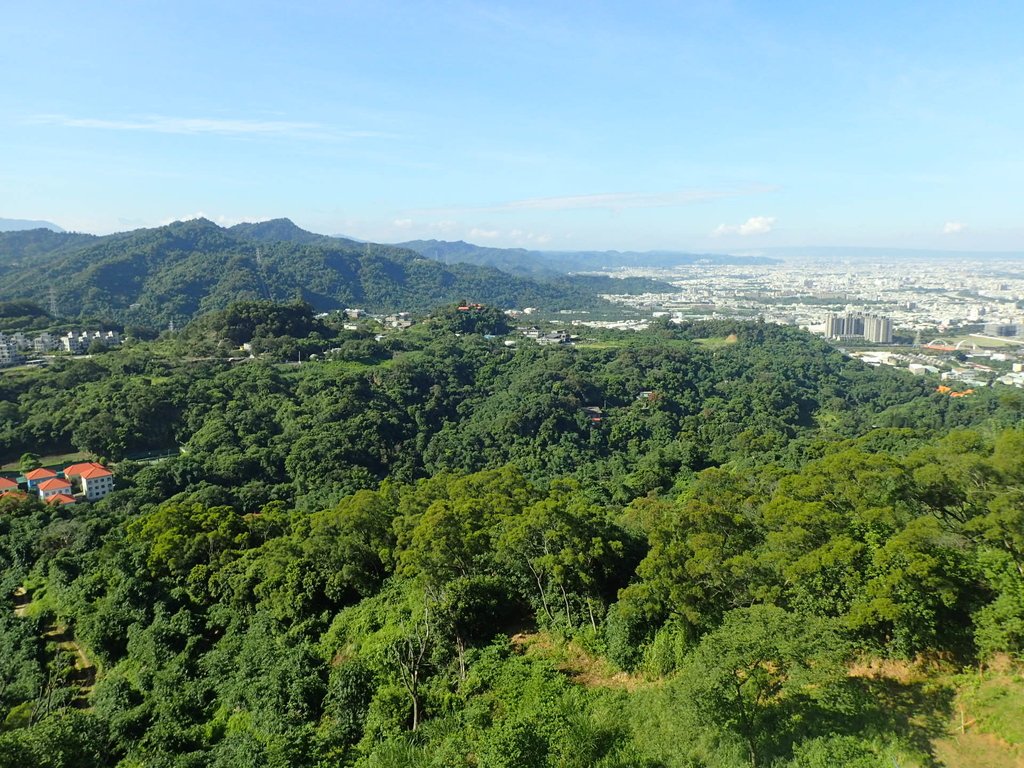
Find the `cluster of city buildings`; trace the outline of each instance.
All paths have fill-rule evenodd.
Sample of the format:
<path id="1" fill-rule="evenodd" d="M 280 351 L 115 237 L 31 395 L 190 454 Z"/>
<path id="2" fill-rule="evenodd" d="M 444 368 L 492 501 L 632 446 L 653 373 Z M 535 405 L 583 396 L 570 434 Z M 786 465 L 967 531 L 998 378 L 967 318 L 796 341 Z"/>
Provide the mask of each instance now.
<path id="1" fill-rule="evenodd" d="M 54 504 L 73 504 L 80 500 L 93 501 L 101 499 L 114 489 L 113 473 L 101 464 L 94 462 L 83 462 L 69 465 L 59 472 L 46 468 L 39 468 L 25 472 L 23 476 L 17 480 L 0 477 L 0 496 L 11 494 L 36 494 L 44 502 Z"/>
<path id="2" fill-rule="evenodd" d="M 910 334 L 943 332 L 966 325 L 996 324 L 1006 326 L 1024 324 L 1024 272 L 1019 259 L 998 260 L 965 255 L 954 258 L 893 258 L 882 261 L 872 258 L 839 258 L 827 255 L 787 259 L 785 263 L 728 265 L 694 264 L 668 268 L 635 268 L 606 273 L 618 277 L 650 277 L 674 284 L 674 292 L 637 295 L 610 295 L 606 298 L 636 309 L 678 311 L 683 319 L 736 318 L 763 318 L 767 322 L 805 327 L 823 333 L 822 317 L 840 307 L 865 313 L 876 312 L 892 319 L 893 326 Z"/>
<path id="3" fill-rule="evenodd" d="M 888 344 L 893 342 L 893 326 L 891 318 L 882 315 L 855 313 L 849 312 L 844 314 L 829 313 L 826 317 L 825 328 L 825 334 L 827 338 L 838 340 L 862 339 L 868 342 Z"/>
<path id="4" fill-rule="evenodd" d="M 984 333 L 991 336 L 1006 338 L 1020 336 L 1020 326 L 1015 323 L 1005 323 L 995 322 L 984 324 Z"/>
<path id="5" fill-rule="evenodd" d="M 119 346 L 123 341 L 118 331 L 77 331 L 73 330 L 61 335 L 44 332 L 32 337 L 22 332 L 7 334 L 0 332 L 0 366 L 8 366 L 23 362 L 28 354 L 40 355 L 56 351 L 62 351 L 72 354 L 84 354 L 95 342 L 107 347 Z"/>

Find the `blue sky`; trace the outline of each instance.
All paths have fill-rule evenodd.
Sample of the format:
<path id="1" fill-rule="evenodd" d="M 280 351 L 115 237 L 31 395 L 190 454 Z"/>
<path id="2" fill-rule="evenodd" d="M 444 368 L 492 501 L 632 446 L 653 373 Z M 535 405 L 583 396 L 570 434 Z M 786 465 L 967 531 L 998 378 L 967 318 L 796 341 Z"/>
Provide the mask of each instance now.
<path id="1" fill-rule="evenodd" d="M 515 2 L 113 2 L 8 3 L 0 12 L 0 217 L 49 219 L 69 229 L 105 233 L 202 215 L 224 224 L 286 216 L 307 229 L 386 242 L 433 237 L 499 246 L 750 251 L 769 246 L 835 245 L 1024 250 L 1024 5 L 1004 2 L 940 3 L 687 2 Z"/>

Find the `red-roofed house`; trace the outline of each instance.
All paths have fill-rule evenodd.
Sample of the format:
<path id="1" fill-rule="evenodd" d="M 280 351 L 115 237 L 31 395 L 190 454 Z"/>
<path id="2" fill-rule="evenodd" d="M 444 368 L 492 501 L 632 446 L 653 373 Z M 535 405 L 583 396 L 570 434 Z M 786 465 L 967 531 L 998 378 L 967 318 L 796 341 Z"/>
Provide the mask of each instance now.
<path id="1" fill-rule="evenodd" d="M 71 495 L 72 491 L 71 484 L 66 480 L 54 477 L 39 482 L 37 486 L 40 497 L 43 501 L 48 501 L 51 497 L 59 495 Z"/>
<path id="2" fill-rule="evenodd" d="M 35 489 L 39 483 L 48 479 L 56 478 L 56 473 L 51 470 L 44 468 L 38 468 L 25 473 L 25 477 L 27 481 L 29 490 Z"/>
<path id="3" fill-rule="evenodd" d="M 72 495 L 60 493 L 46 498 L 46 503 L 57 504 L 63 505 L 76 503 L 76 498 Z"/>
<path id="4" fill-rule="evenodd" d="M 19 489 L 19 484 L 7 478 L 0 477 L 0 493 L 7 491 L 15 491 Z"/>
<path id="5" fill-rule="evenodd" d="M 108 470 L 98 464 L 80 472 L 79 476 L 81 480 L 82 488 L 87 500 L 94 501 L 102 498 L 113 490 L 113 474 Z"/>
<path id="6" fill-rule="evenodd" d="M 81 475 L 85 471 L 92 469 L 107 469 L 97 462 L 81 462 L 64 467 L 63 474 L 66 479 L 71 480 Z"/>

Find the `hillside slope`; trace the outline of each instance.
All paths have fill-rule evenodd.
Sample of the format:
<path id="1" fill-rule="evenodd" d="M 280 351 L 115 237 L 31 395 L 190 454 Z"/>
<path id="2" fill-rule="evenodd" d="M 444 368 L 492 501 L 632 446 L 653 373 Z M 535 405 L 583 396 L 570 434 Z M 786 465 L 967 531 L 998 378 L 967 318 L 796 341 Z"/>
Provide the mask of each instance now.
<path id="1" fill-rule="evenodd" d="M 23 299 L 45 304 L 55 279 L 59 280 L 58 306 L 61 317 L 100 316 L 127 323 L 154 325 L 185 321 L 200 312 L 220 309 L 237 299 L 307 300 L 321 312 L 355 305 L 371 311 L 424 311 L 442 303 L 467 299 L 505 307 L 530 305 L 548 309 L 596 307 L 602 303 L 589 288 L 563 283 L 558 285 L 509 276 L 495 269 L 461 264 L 447 266 L 394 246 L 364 244 L 307 233 L 285 219 L 226 229 L 201 219 L 98 238 L 39 232 L 0 236 L 0 264 L 3 268 L 0 299 Z"/>

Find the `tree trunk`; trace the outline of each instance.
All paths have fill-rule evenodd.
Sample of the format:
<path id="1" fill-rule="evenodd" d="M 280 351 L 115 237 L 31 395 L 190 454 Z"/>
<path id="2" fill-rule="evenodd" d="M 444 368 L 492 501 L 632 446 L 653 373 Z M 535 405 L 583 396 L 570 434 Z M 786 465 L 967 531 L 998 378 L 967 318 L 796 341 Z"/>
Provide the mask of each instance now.
<path id="1" fill-rule="evenodd" d="M 418 727 L 419 715 L 419 708 L 418 695 L 416 690 L 411 690 L 411 695 L 413 708 L 412 725 L 412 731 L 416 731 Z"/>
<path id="2" fill-rule="evenodd" d="M 574 628 L 570 611 L 569 603 L 566 591 L 563 585 L 559 585 L 563 597 L 564 605 L 566 613 L 566 622 L 570 628 Z"/>
<path id="3" fill-rule="evenodd" d="M 465 643 L 461 636 L 456 635 L 456 644 L 459 666 L 460 680 L 465 682 L 466 676 L 465 649 Z"/>
<path id="4" fill-rule="evenodd" d="M 540 575 L 537 570 L 533 568 L 532 564 L 527 559 L 527 564 L 536 581 L 544 610 L 549 620 L 553 622 L 553 615 L 547 602 L 544 587 Z"/>

